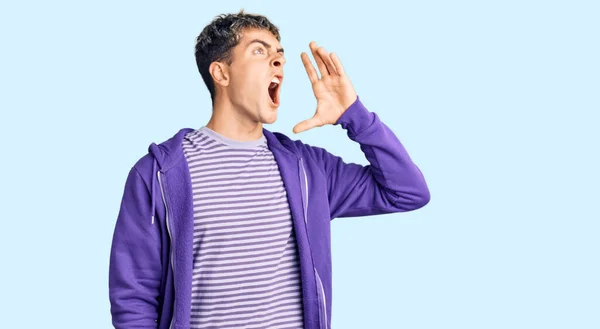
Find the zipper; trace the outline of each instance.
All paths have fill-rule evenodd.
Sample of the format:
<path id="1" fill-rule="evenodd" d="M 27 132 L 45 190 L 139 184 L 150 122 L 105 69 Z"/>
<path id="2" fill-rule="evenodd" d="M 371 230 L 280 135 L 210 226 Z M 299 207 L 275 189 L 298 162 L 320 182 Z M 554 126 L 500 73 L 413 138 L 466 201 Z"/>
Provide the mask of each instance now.
<path id="1" fill-rule="evenodd" d="M 316 267 L 312 266 L 315 272 L 316 277 L 316 281 L 319 291 L 317 296 L 318 300 L 322 299 L 322 303 L 319 306 L 319 311 L 320 321 L 324 317 L 325 319 L 324 324 L 326 329 L 328 327 L 326 307 L 326 301 L 323 286 Z M 300 158 L 300 167 L 302 171 L 304 179 L 305 193 L 305 198 L 303 199 L 303 207 L 305 223 L 307 224 L 307 218 L 308 196 L 308 182 L 306 173 L 303 164 L 303 160 L 304 159 Z M 321 322 L 321 329 L 323 326 L 323 322 Z M 323 309 L 321 309 L 321 305 L 323 305 Z M 322 311 L 324 315 L 321 315 Z M 319 297 L 322 296 L 322 298 Z"/>
<path id="2" fill-rule="evenodd" d="M 307 225 L 307 216 L 308 196 L 308 183 L 306 174 L 304 169 L 303 162 L 302 158 L 300 158 L 300 167 L 301 167 L 304 178 L 305 185 L 305 195 L 303 201 L 303 208 L 305 224 Z M 306 207 L 305 205 L 306 203 Z"/>
<path id="3" fill-rule="evenodd" d="M 322 298 L 323 312 L 325 319 L 324 323 L 325 325 L 325 329 L 327 329 L 328 324 L 327 317 L 326 299 L 322 282 L 319 275 L 315 267 L 315 273 L 318 280 L 320 291 L 322 295 L 321 296 Z"/>
<path id="4" fill-rule="evenodd" d="M 168 211 L 167 203 L 165 197 L 163 186 L 160 173 L 160 169 L 157 173 L 158 178 L 161 191 L 161 194 L 163 202 L 165 206 L 165 210 L 167 230 L 169 234 L 170 242 L 169 256 L 174 278 L 175 278 L 175 272 L 174 259 L 172 256 L 173 247 L 172 242 L 172 237 L 170 229 Z M 176 299 L 174 299 L 173 313 L 170 324 L 169 329 L 173 328 L 174 321 L 175 315 L 175 305 Z"/>

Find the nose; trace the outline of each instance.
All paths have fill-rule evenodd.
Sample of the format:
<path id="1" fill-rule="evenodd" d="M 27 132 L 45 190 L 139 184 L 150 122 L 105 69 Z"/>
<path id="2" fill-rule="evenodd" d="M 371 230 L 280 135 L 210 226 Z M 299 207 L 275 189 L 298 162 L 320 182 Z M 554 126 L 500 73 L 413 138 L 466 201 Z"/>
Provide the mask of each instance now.
<path id="1" fill-rule="evenodd" d="M 276 57 L 271 61 L 271 65 L 276 67 L 280 67 L 284 65 L 286 61 L 283 55 L 280 55 Z"/>

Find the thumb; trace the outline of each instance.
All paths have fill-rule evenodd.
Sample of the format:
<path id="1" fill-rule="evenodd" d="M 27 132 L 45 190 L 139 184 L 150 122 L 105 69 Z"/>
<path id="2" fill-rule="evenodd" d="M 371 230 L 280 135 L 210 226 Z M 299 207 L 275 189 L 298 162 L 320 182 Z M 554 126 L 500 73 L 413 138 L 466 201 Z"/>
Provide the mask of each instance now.
<path id="1" fill-rule="evenodd" d="M 303 121 L 294 126 L 293 131 L 296 134 L 310 129 L 316 127 L 322 126 L 323 125 L 320 119 L 319 119 L 315 116 L 311 118 Z"/>

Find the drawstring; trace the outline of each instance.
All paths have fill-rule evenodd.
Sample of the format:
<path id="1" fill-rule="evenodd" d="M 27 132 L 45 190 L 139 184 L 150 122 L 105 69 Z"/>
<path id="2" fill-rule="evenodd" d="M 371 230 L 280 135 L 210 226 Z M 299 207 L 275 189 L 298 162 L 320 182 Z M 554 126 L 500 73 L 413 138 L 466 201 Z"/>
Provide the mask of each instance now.
<path id="1" fill-rule="evenodd" d="M 154 159 L 152 173 L 151 193 L 151 223 L 154 224 L 155 204 L 155 195 L 154 197 L 155 189 L 155 182 L 157 173 L 156 172 L 156 167 L 157 161 L 155 157 Z"/>

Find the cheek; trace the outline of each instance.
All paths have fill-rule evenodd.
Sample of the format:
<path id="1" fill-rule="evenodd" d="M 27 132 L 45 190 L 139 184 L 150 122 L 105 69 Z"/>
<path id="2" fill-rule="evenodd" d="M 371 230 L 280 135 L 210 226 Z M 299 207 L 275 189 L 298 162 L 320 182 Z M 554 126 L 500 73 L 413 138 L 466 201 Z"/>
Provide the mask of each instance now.
<path id="1" fill-rule="evenodd" d="M 268 95 L 267 90 L 267 86 L 264 81 L 264 68 L 257 66 L 247 65 L 243 67 L 241 66 L 235 68 L 235 73 L 231 75 L 230 87 L 233 97 L 240 100 L 245 99 L 247 100 L 261 98 L 266 95 Z"/>
<path id="2" fill-rule="evenodd" d="M 252 80 L 252 74 L 249 74 L 249 72 L 237 72 L 234 77 L 233 75 L 231 81 L 231 85 L 237 89 L 247 89 L 253 85 Z"/>

